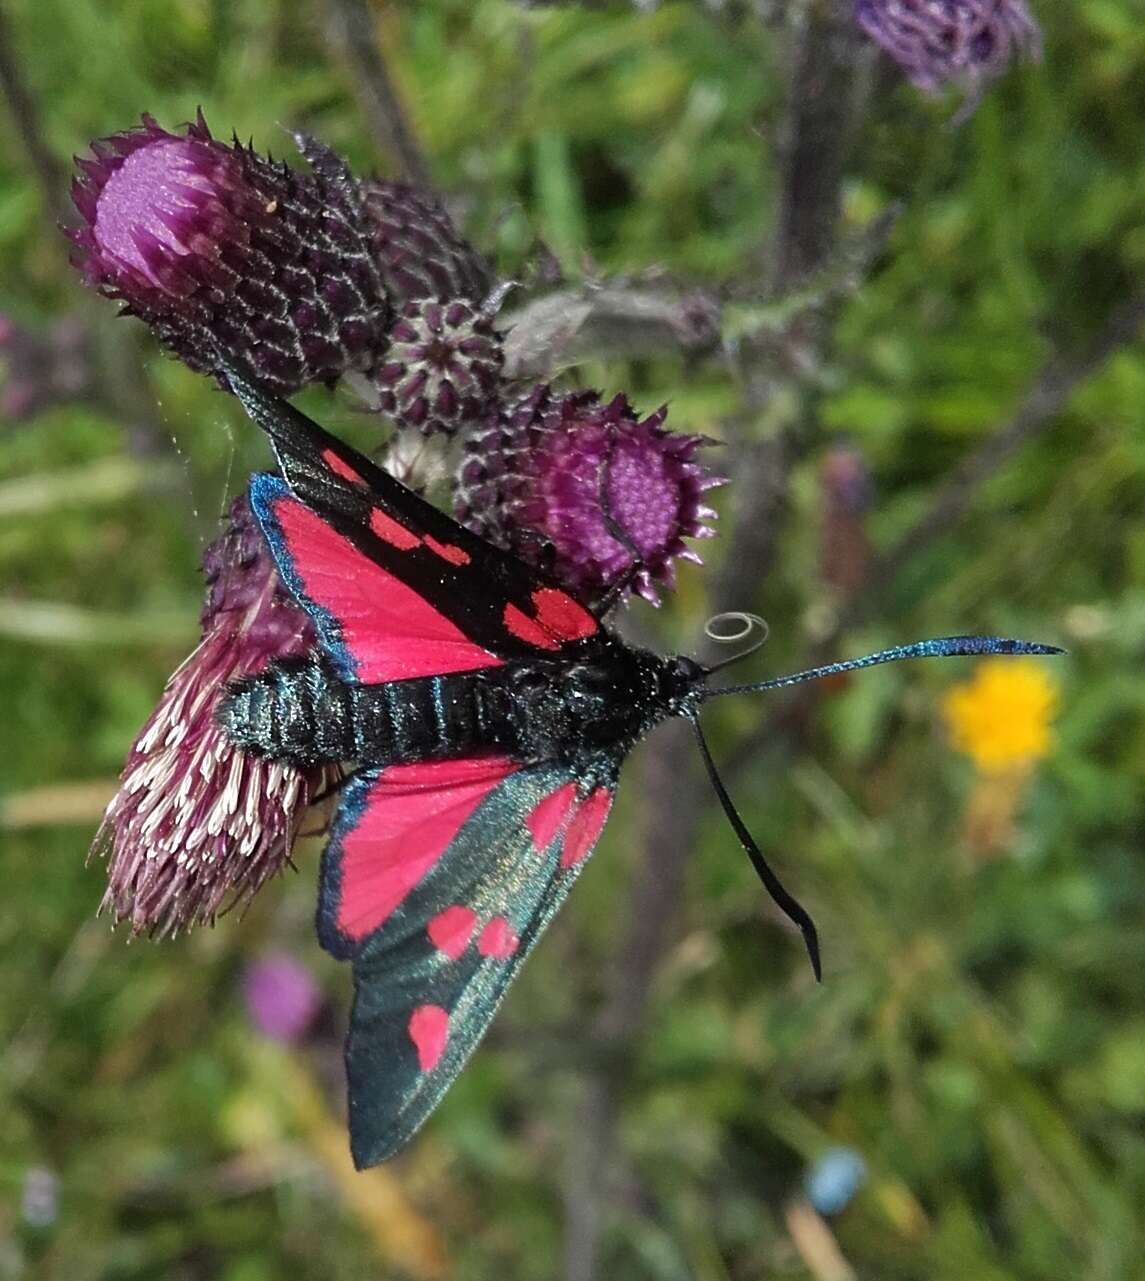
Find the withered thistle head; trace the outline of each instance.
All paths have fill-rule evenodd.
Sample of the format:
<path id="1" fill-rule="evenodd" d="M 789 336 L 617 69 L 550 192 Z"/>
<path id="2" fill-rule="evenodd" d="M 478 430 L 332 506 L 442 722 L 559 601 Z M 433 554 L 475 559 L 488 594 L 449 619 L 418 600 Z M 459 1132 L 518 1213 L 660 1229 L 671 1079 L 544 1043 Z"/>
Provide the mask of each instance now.
<path id="1" fill-rule="evenodd" d="M 384 348 L 390 311 L 355 188 L 321 173 L 304 174 L 265 158 L 236 142 L 231 147 L 213 139 L 201 114 L 181 135 L 170 134 L 145 114 L 142 126 L 92 143 L 93 159 L 80 159 L 72 197 L 84 221 L 72 234 L 75 262 L 87 283 L 126 304 L 126 311 L 142 318 L 165 345 L 194 369 L 214 373 L 214 347 L 248 364 L 267 388 L 286 395 L 313 381 L 332 381 L 348 371 L 372 369 Z"/>
<path id="2" fill-rule="evenodd" d="M 1040 50 L 1040 33 L 1023 0 L 855 0 L 855 16 L 859 26 L 893 58 L 917 87 L 932 93 L 953 80 L 974 86 L 1002 74 L 1016 55 L 1037 56 Z"/>
<path id="3" fill-rule="evenodd" d="M 605 405 L 593 391 L 563 395 L 544 385 L 533 390 L 491 424 L 468 438 L 456 489 L 457 517 L 480 535 L 554 574 L 565 585 L 587 599 L 603 596 L 633 563 L 632 553 L 608 530 L 602 499 L 605 494 L 612 519 L 641 555 L 644 567 L 632 585 L 635 591 L 657 604 L 655 582 L 673 586 L 676 559 L 700 560 L 683 539 L 712 537 L 715 531 L 705 523 L 716 514 L 704 502 L 705 491 L 722 483 L 696 457 L 706 439 L 673 433 L 664 428 L 664 408 L 641 420 L 621 394 Z"/>
<path id="4" fill-rule="evenodd" d="M 224 534 L 206 550 L 203 563 L 208 589 L 201 620 L 204 638 L 169 680 L 158 705 L 131 748 L 117 791 L 108 808 L 92 849 L 107 855 L 109 885 L 102 905 L 118 920 L 129 919 L 134 933 L 170 934 L 197 923 L 209 923 L 228 901 L 244 901 L 285 864 L 305 810 L 326 784 L 326 770 L 304 771 L 243 753 L 233 745 L 215 719 L 218 705 L 230 681 L 259 673 L 270 660 L 304 654 L 316 643 L 310 620 L 283 589 L 244 496 L 233 504 Z"/>

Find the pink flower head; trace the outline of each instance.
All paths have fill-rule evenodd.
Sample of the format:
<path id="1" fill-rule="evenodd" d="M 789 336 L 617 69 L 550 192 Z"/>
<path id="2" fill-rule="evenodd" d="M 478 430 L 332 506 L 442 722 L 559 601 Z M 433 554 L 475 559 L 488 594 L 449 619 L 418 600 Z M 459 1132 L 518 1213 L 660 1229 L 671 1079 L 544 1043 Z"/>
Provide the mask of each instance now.
<path id="1" fill-rule="evenodd" d="M 605 405 L 593 391 L 562 395 L 545 386 L 534 389 L 490 426 L 469 438 L 458 478 L 457 507 L 459 518 L 478 533 L 553 573 L 566 586 L 587 598 L 603 596 L 633 563 L 631 551 L 608 530 L 601 487 L 607 470 L 607 503 L 613 522 L 639 552 L 643 566 L 632 587 L 647 599 L 657 604 L 655 582 L 673 586 L 676 559 L 700 560 L 683 539 L 712 537 L 715 531 L 705 523 L 716 514 L 703 501 L 705 491 L 722 483 L 695 458 L 706 439 L 672 433 L 664 429 L 665 408 L 641 420 L 621 394 Z"/>
<path id="2" fill-rule="evenodd" d="M 303 771 L 239 751 L 216 722 L 217 705 L 232 680 L 259 673 L 272 659 L 303 655 L 316 641 L 308 616 L 286 594 L 243 496 L 233 504 L 225 532 L 203 555 L 208 591 L 202 617 L 203 637 L 198 647 L 170 678 L 157 706 L 130 750 L 117 793 L 108 808 L 92 849 L 107 854 L 109 885 L 102 905 L 118 919 L 129 919 L 134 933 L 171 934 L 192 924 L 211 922 L 226 900 L 244 901 L 285 864 L 305 810 L 328 781 L 325 769 Z"/>
<path id="3" fill-rule="evenodd" d="M 313 381 L 334 379 L 351 369 L 370 370 L 385 347 L 389 308 L 354 185 L 327 172 L 302 174 L 239 145 L 227 146 L 213 138 L 201 114 L 181 135 L 170 134 L 145 114 L 142 126 L 93 143 L 94 159 L 77 159 L 80 175 L 73 184 L 73 200 L 84 221 L 71 235 L 76 247 L 74 261 L 88 284 L 126 303 L 127 312 L 140 316 L 175 354 L 195 369 L 213 372 L 216 347 L 248 363 L 269 389 L 288 394 Z"/>

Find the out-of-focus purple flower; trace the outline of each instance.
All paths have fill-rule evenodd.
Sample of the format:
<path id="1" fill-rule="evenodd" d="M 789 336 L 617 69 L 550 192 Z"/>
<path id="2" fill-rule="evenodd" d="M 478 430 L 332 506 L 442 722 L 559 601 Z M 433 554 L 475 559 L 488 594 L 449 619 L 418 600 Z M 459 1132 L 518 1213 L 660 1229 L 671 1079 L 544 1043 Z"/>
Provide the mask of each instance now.
<path id="1" fill-rule="evenodd" d="M 272 1039 L 288 1043 L 298 1042 L 312 1026 L 322 1006 L 322 994 L 310 972 L 289 954 L 276 952 L 265 955 L 249 965 L 243 977 L 243 993 L 248 1014 L 252 1022 L 262 1034 Z"/>
<path id="2" fill-rule="evenodd" d="M 132 930 L 161 935 L 213 919 L 226 900 L 247 899 L 286 862 L 304 812 L 328 780 L 326 770 L 303 771 L 239 751 L 216 722 L 216 709 L 230 681 L 258 673 L 270 660 L 305 654 L 316 641 L 310 621 L 284 590 L 244 496 L 233 504 L 224 534 L 207 549 L 203 561 L 208 590 L 202 616 L 203 640 L 170 679 L 155 710 L 130 750 L 117 793 L 108 807 L 92 850 L 109 855 L 109 884 L 102 907 L 131 922 Z"/>
<path id="3" fill-rule="evenodd" d="M 822 460 L 820 472 L 823 513 L 820 554 L 820 572 L 823 580 L 843 596 L 853 595 L 866 585 L 872 556 L 871 544 L 866 525 L 866 518 L 872 499 L 871 478 L 862 455 L 856 448 L 838 444 L 828 451 Z"/>
<path id="4" fill-rule="evenodd" d="M 0 313 L 0 366 L 4 367 L 0 381 L 0 417 L 21 422 L 54 405 L 81 398 L 88 392 L 91 382 L 90 354 L 84 325 L 76 316 L 66 316 L 46 331 L 33 330 L 17 323 L 10 316 Z"/>
<path id="5" fill-rule="evenodd" d="M 503 360 L 501 344 L 490 317 L 465 302 L 408 301 L 391 332 L 392 345 L 376 376 L 382 410 L 391 416 L 397 425 L 417 429 L 425 435 L 454 434 L 458 429 L 483 422 L 496 406 Z"/>
<path id="6" fill-rule="evenodd" d="M 826 1150 L 808 1170 L 805 1180 L 805 1189 L 808 1199 L 821 1215 L 834 1215 L 842 1212 L 866 1182 L 867 1166 L 862 1156 L 852 1148 L 838 1147 Z"/>
<path id="7" fill-rule="evenodd" d="M 389 181 L 363 182 L 360 188 L 376 263 L 391 300 L 397 305 L 410 301 L 432 300 L 444 302 L 466 300 L 478 307 L 493 292 L 496 281 L 489 264 L 457 231 L 446 209 L 434 195 L 421 189 Z"/>
<path id="8" fill-rule="evenodd" d="M 593 392 L 560 395 L 544 385 L 533 390 L 488 427 L 470 436 L 459 474 L 455 501 L 458 517 L 476 532 L 554 574 L 566 586 L 587 598 L 600 597 L 632 565 L 632 553 L 609 531 L 602 503 L 602 484 L 607 469 L 607 502 L 613 522 L 639 551 L 644 565 L 632 588 L 656 604 L 655 582 L 673 586 L 676 559 L 700 560 L 683 539 L 712 537 L 714 532 L 705 522 L 716 514 L 703 501 L 705 491 L 724 482 L 712 476 L 696 457 L 706 439 L 666 431 L 664 408 L 641 421 L 621 394 L 605 405 Z"/>
<path id="9" fill-rule="evenodd" d="M 1040 31 L 1023 0 L 855 0 L 855 16 L 860 28 L 898 62 L 912 82 L 925 91 L 934 92 L 950 81 L 962 81 L 974 85 L 1001 74 L 1016 55 L 1035 57 L 1040 53 Z"/>
<path id="10" fill-rule="evenodd" d="M 201 114 L 181 135 L 168 133 L 146 114 L 142 126 L 92 143 L 93 159 L 76 159 L 81 173 L 73 185 L 73 199 L 84 221 L 71 235 L 76 247 L 74 258 L 87 283 L 126 303 L 127 312 L 140 316 L 174 353 L 194 369 L 215 372 L 215 345 L 248 364 L 269 389 L 288 394 L 313 381 L 331 381 L 351 370 L 371 371 L 385 347 L 390 311 L 355 184 L 327 172 L 299 173 L 238 144 L 227 146 L 212 137 Z"/>

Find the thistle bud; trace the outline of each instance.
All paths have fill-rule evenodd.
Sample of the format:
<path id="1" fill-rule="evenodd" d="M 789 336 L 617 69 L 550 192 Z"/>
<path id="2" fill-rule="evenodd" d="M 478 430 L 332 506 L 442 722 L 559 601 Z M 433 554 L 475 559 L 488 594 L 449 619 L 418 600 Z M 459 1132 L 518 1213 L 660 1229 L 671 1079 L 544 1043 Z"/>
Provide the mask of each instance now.
<path id="1" fill-rule="evenodd" d="M 478 306 L 493 290 L 496 282 L 487 261 L 459 235 L 443 204 L 429 192 L 400 183 L 379 181 L 361 184 L 361 194 L 377 266 L 389 295 L 396 305 L 412 300 L 468 300 Z"/>
<path id="2" fill-rule="evenodd" d="M 651 602 L 658 603 L 654 582 L 673 586 L 676 559 L 700 560 L 683 539 L 715 536 L 707 522 L 716 513 L 702 501 L 705 491 L 722 483 L 695 458 L 705 443 L 704 437 L 679 435 L 664 429 L 665 409 L 640 420 L 621 394 L 605 405 L 594 392 L 561 395 L 542 385 L 468 439 L 455 490 L 457 517 L 480 535 L 548 572 L 585 599 L 600 598 L 632 567 L 634 547 L 643 563 L 631 587 Z M 624 539 L 609 531 L 609 517 Z"/>
<path id="3" fill-rule="evenodd" d="M 917 87 L 932 93 L 954 80 L 976 85 L 1002 74 L 1016 55 L 1037 56 L 1040 51 L 1040 33 L 1023 0 L 855 0 L 855 18 L 861 29 L 893 58 Z"/>
<path id="4" fill-rule="evenodd" d="M 76 160 L 82 175 L 73 183 L 73 199 L 84 223 L 70 234 L 77 248 L 73 259 L 88 284 L 126 303 L 126 312 L 142 317 L 165 345 L 194 369 L 214 373 L 216 347 L 248 364 L 267 388 L 286 395 L 313 381 L 331 381 L 351 370 L 372 370 L 384 348 L 390 311 L 355 188 L 321 173 L 303 174 L 261 156 L 236 142 L 230 147 L 214 139 L 200 114 L 181 136 L 169 133 L 145 114 L 142 126 L 93 143 L 93 159 Z"/>
<path id="5" fill-rule="evenodd" d="M 503 359 L 501 344 L 489 318 L 464 302 L 408 301 L 391 332 L 392 346 L 376 375 L 381 407 L 399 426 L 414 428 L 428 436 L 437 433 L 454 434 L 459 428 L 481 422 L 496 405 Z"/>
<path id="6" fill-rule="evenodd" d="M 310 620 L 283 589 L 244 496 L 233 504 L 225 533 L 205 552 L 203 564 L 208 587 L 202 618 L 203 637 L 199 646 L 171 677 L 157 706 L 130 750 L 118 791 L 109 805 L 92 851 L 107 853 L 109 886 L 102 905 L 118 919 L 130 919 L 133 932 L 163 935 L 199 923 L 210 923 L 227 900 L 244 901 L 285 864 L 305 810 L 330 779 L 326 770 L 302 771 L 238 751 L 217 723 L 216 710 L 231 681 L 259 673 L 271 660 L 305 654 L 316 642 Z"/>

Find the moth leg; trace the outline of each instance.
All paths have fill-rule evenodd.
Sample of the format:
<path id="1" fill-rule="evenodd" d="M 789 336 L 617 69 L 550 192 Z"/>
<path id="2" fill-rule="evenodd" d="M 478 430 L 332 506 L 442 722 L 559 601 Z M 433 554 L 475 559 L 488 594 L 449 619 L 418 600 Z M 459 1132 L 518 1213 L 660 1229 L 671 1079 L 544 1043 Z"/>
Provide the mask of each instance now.
<path id="1" fill-rule="evenodd" d="M 362 766 L 348 771 L 339 765 L 337 778 L 327 785 L 325 789 L 311 798 L 310 808 L 313 808 L 340 794 L 347 785 L 362 772 Z M 309 835 L 318 834 L 326 828 L 321 828 L 317 833 L 305 833 Z"/>

